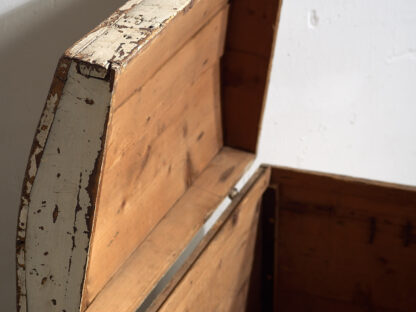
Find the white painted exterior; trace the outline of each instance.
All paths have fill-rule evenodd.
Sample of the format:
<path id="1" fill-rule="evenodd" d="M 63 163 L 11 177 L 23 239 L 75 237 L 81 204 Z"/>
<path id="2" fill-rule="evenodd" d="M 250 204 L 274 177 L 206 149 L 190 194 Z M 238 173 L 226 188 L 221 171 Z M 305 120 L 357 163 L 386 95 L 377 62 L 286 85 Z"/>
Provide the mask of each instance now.
<path id="1" fill-rule="evenodd" d="M 68 77 L 53 122 L 31 192 L 29 208 L 27 213 L 29 221 L 26 230 L 26 249 L 25 254 L 26 276 L 27 300 L 30 311 L 74 311 L 81 299 L 81 283 L 83 279 L 86 265 L 89 242 L 88 215 L 93 200 L 87 192 L 87 188 L 102 146 L 101 138 L 105 130 L 105 123 L 110 104 L 111 95 L 108 81 L 86 77 L 77 73 L 76 64 L 72 63 L 68 73 Z M 21 312 L 26 311 L 23 303 Z"/>
<path id="2" fill-rule="evenodd" d="M 123 4 L 125 0 L 104 1 L 100 0 L 41 0 L 13 1 L 0 1 L 0 56 L 2 60 L 0 74 L 0 177 L 1 181 L 0 194 L 2 201 L 2 216 L 0 220 L 0 246 L 1 250 L 0 263 L 0 311 L 16 311 L 16 269 L 15 265 L 16 239 L 16 230 L 23 179 L 34 135 L 46 100 L 53 75 L 60 56 L 70 46 Z"/>
<path id="3" fill-rule="evenodd" d="M 163 2 L 159 0 L 131 0 L 121 9 L 116 11 L 112 16 L 65 52 L 65 58 L 60 61 L 35 138 L 29 161 L 22 193 L 18 230 L 17 267 L 18 300 L 17 307 L 19 312 L 50 311 L 76 311 L 80 308 L 85 274 L 87 266 L 93 215 L 95 210 L 95 195 L 99 190 L 99 178 L 104 146 L 111 101 L 114 72 L 126 66 L 128 61 L 159 32 L 173 18 L 184 11 L 192 0 L 174 0 Z"/>
<path id="4" fill-rule="evenodd" d="M 125 62 L 132 57 L 155 36 L 160 32 L 166 23 L 184 10 L 191 2 L 191 0 L 130 0 L 117 12 L 113 16 L 114 21 L 108 25 L 103 25 L 93 31 L 69 49 L 67 53 L 72 56 L 109 69 L 110 61 L 113 67 L 117 67 L 128 64 Z"/>

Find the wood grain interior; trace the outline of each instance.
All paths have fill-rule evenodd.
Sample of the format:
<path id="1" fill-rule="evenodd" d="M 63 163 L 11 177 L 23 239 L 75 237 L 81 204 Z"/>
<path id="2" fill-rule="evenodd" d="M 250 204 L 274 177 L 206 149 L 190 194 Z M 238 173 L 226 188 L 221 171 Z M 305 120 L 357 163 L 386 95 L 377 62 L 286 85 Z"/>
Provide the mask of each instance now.
<path id="1" fill-rule="evenodd" d="M 222 111 L 225 145 L 249 151 L 255 152 L 258 138 L 264 103 L 267 91 L 267 86 L 278 22 L 280 12 L 281 0 L 237 0 L 232 1 L 227 32 L 225 51 L 222 61 Z"/>
<path id="2" fill-rule="evenodd" d="M 121 105 L 111 108 L 101 178 L 101 186 L 98 199 L 83 297 L 83 308 L 87 307 L 112 276 L 172 206 L 192 184 L 222 147 L 222 133 L 220 112 L 219 69 L 219 60 L 222 55 L 227 18 L 227 9 L 226 5 L 211 19 L 204 25 L 205 20 L 194 21 L 196 34 L 176 53 L 145 83 L 140 87 Z M 130 77 L 131 89 L 137 87 L 135 80 Z M 123 80 L 123 75 L 117 79 Z"/>
<path id="3" fill-rule="evenodd" d="M 111 280 L 98 295 L 88 308 L 87 312 L 95 312 L 107 310 L 122 312 L 135 311 L 143 302 L 162 277 L 166 274 L 167 269 L 173 265 L 181 251 L 186 247 L 197 232 L 239 179 L 255 156 L 252 154 L 224 147 L 201 174 L 194 183 L 169 211 L 145 240 L 133 253 Z"/>
<path id="4" fill-rule="evenodd" d="M 253 256 L 259 211 L 259 201 L 269 182 L 270 172 L 268 168 L 258 180 L 222 226 L 210 243 L 173 291 L 161 307 L 159 312 L 182 311 L 244 311 L 245 307 Z"/>
<path id="5" fill-rule="evenodd" d="M 272 183 L 276 184 L 278 191 L 279 226 L 278 253 L 278 279 L 277 300 L 279 312 L 292 311 L 382 311 L 396 312 L 414 311 L 416 304 L 414 293 L 416 286 L 416 236 L 414 228 L 416 221 L 416 189 L 411 188 L 351 179 L 283 169 L 273 169 Z"/>
<path id="6" fill-rule="evenodd" d="M 128 66 L 123 67 L 114 86 L 115 90 L 112 105 L 116 110 L 118 106 L 122 105 L 134 94 L 160 69 L 171 59 L 172 55 L 178 51 L 197 33 L 201 26 L 207 23 L 221 10 L 227 5 L 228 0 L 195 0 L 186 13 L 176 18 L 168 23 L 162 32 L 158 33 L 153 39 L 151 44 L 144 46 L 140 52 L 140 56 L 133 59 L 129 62 Z"/>
<path id="7" fill-rule="evenodd" d="M 269 177 L 269 171 L 263 168 L 255 173 L 240 192 L 229 189 L 241 176 L 247 163 L 253 159 L 271 53 L 278 0 L 266 0 L 256 3 L 251 0 L 236 0 L 229 4 L 227 0 L 129 0 L 108 18 L 68 49 L 60 60 L 34 140 L 23 186 L 17 238 L 17 306 L 19 311 L 133 311 L 173 262 L 178 253 L 207 219 L 220 202 L 231 201 L 204 239 L 194 257 L 199 255 L 239 202 L 244 201 L 197 262 L 162 308 L 169 309 L 178 303 L 175 293 L 185 291 L 189 280 L 211 256 L 219 261 L 220 270 L 227 279 L 214 291 L 212 303 L 207 295 L 202 298 L 207 309 L 239 309 L 243 306 L 247 289 L 257 215 L 256 205 Z M 213 285 L 215 266 L 208 265 L 200 280 Z M 183 303 L 196 308 L 201 288 Z M 181 273 L 169 287 L 174 287 L 195 259 L 190 257 L 189 263 L 180 268 Z M 173 288 L 157 298 L 159 308 Z M 232 292 L 236 298 L 220 302 L 226 292 Z M 257 182 L 247 198 L 243 198 L 251 187 L 253 176 Z M 228 18 L 230 5 L 232 9 L 230 23 Z M 226 54 L 223 58 L 227 36 Z M 259 171 L 263 176 L 257 181 Z"/>

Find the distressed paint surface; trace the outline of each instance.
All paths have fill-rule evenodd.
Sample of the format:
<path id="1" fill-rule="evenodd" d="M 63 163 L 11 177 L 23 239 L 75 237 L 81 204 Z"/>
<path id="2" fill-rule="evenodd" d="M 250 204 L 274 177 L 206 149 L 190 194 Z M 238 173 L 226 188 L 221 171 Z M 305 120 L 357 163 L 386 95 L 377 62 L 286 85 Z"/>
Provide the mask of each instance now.
<path id="1" fill-rule="evenodd" d="M 36 149 L 30 160 L 29 175 L 34 178 L 33 185 L 28 182 L 29 199 L 21 212 L 20 218 L 21 226 L 28 217 L 26 231 L 20 229 L 19 236 L 26 237 L 25 253 L 19 253 L 19 264 L 25 265 L 26 271 L 19 272 L 20 285 L 24 290 L 24 279 L 26 279 L 26 288 L 30 290 L 26 295 L 31 311 L 74 311 L 79 306 L 89 244 L 91 211 L 94 198 L 91 198 L 90 187 L 100 154 L 111 95 L 109 81 L 85 77 L 77 72 L 76 64 L 74 61 L 70 67 L 65 86 L 62 92 L 61 99 L 54 115 L 50 111 L 55 104 L 56 96 L 51 96 L 47 103 L 44 118 L 51 130 L 38 133 L 41 143 L 45 144 L 42 159 L 38 167 L 34 159 L 40 149 Z M 25 297 L 22 293 L 20 305 L 21 311 L 26 311 Z"/>
<path id="2" fill-rule="evenodd" d="M 17 256 L 17 301 L 18 311 L 79 311 L 87 262 L 96 192 L 98 188 L 96 179 L 99 175 L 101 153 L 104 143 L 114 76 L 119 71 L 177 15 L 187 11 L 193 4 L 194 0 L 133 0 L 128 2 L 111 16 L 67 51 L 58 66 L 35 137 L 28 164 L 22 192 L 20 213 L 18 223 L 16 252 Z"/>
<path id="3" fill-rule="evenodd" d="M 67 74 L 71 62 L 68 59 L 62 58 L 58 65 L 48 98 L 41 116 L 35 136 L 30 156 L 22 189 L 21 203 L 17 231 L 16 254 L 17 293 L 17 310 L 26 311 L 27 301 L 26 278 L 25 249 L 26 231 L 31 190 L 43 152 L 45 145 L 54 117 L 56 108 L 60 99 L 64 82 L 67 78 Z"/>
<path id="4" fill-rule="evenodd" d="M 127 61 L 132 57 L 155 36 L 161 31 L 167 22 L 173 18 L 179 13 L 184 11 L 192 4 L 192 0 L 133 0 L 128 2 L 110 17 L 108 21 L 103 23 L 67 51 L 68 55 L 92 64 L 97 64 L 106 68 L 113 67 L 117 68 L 127 64 Z"/>

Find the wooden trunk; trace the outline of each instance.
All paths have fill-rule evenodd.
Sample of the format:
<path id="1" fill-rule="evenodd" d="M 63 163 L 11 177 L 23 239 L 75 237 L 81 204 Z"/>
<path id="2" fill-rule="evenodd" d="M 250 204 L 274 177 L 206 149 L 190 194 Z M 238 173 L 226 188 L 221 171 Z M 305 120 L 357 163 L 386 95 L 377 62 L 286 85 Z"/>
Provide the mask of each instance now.
<path id="1" fill-rule="evenodd" d="M 271 203 L 277 216 L 275 248 L 278 253 L 273 267 L 276 277 L 273 297 L 276 311 L 348 311 L 355 312 L 374 311 L 393 312 L 416 311 L 416 232 L 414 228 L 416 221 L 416 188 L 343 177 L 291 170 L 284 168 L 273 168 L 270 186 L 276 200 Z"/>
<path id="2" fill-rule="evenodd" d="M 255 161 L 257 141 L 280 8 L 280 0 L 236 0 L 229 3 L 225 0 L 130 0 L 106 20 L 67 50 L 59 62 L 34 140 L 23 186 L 17 237 L 17 305 L 20 312 L 194 311 L 349 310 L 411 311 L 416 306 L 412 295 L 414 248 L 412 209 L 416 201 L 415 189 L 401 190 L 396 186 L 381 186 L 264 166 Z"/>

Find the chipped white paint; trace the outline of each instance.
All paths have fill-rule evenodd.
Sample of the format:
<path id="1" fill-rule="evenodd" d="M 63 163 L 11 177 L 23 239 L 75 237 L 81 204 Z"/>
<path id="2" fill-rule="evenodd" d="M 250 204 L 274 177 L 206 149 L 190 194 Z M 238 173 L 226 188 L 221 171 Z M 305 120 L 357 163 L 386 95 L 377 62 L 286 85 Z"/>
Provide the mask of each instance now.
<path id="1" fill-rule="evenodd" d="M 158 0 L 133 0 L 127 2 L 123 7 L 110 18 L 113 22 L 109 24 L 103 23 L 93 31 L 66 52 L 70 56 L 92 64 L 97 64 L 108 69 L 110 65 L 116 68 L 125 64 L 128 59 L 132 57 L 156 35 L 161 31 L 166 23 L 192 4 L 192 0 L 166 0 L 162 1 Z"/>
<path id="2" fill-rule="evenodd" d="M 66 79 L 63 89 L 53 90 L 49 96 L 38 128 L 28 165 L 22 198 L 18 232 L 17 263 L 18 288 L 20 312 L 55 311 L 79 311 L 89 247 L 88 218 L 94 209 L 90 193 L 91 179 L 102 147 L 106 121 L 111 99 L 111 72 L 119 70 L 161 31 L 169 21 L 192 6 L 193 0 L 133 0 L 128 2 L 109 18 L 67 51 L 55 78 L 62 81 Z"/>
<path id="3" fill-rule="evenodd" d="M 20 214 L 19 213 L 17 237 L 18 242 L 24 242 L 26 238 L 27 219 L 29 206 L 29 199 L 33 181 L 36 175 L 38 169 L 36 159 L 41 152 L 42 154 L 54 117 L 54 113 L 58 99 L 58 95 L 52 92 L 48 98 L 39 123 L 34 141 L 34 147 L 30 157 L 27 172 L 27 176 L 25 180 L 26 184 L 22 192 Z M 26 297 L 25 252 L 25 248 L 20 244 L 21 247 L 17 249 L 16 265 L 17 269 L 17 288 L 19 292 L 18 301 L 21 311 L 26 311 L 26 306 L 27 302 Z M 66 70 L 67 63 L 63 62 L 59 64 L 62 70 Z"/>
<path id="4" fill-rule="evenodd" d="M 92 77 L 104 79 L 105 78 L 107 74 L 107 70 L 101 67 L 88 66 L 87 64 L 82 64 L 82 63 L 78 65 L 78 69 L 81 74 L 87 77 Z"/>
<path id="5" fill-rule="evenodd" d="M 43 142 L 47 141 L 39 167 L 31 190 L 29 207 L 21 212 L 21 221 L 26 220 L 25 215 L 30 215 L 26 230 L 26 248 L 24 257 L 26 272 L 27 303 L 31 311 L 78 311 L 79 307 L 89 244 L 88 214 L 92 204 L 88 188 L 102 144 L 101 139 L 105 129 L 105 123 L 110 103 L 111 92 L 108 81 L 86 77 L 77 73 L 76 63 L 72 63 L 60 102 L 57 108 L 49 134 L 42 137 Z M 21 275 L 18 282 L 24 283 Z M 23 303 L 21 311 L 26 311 Z"/>

